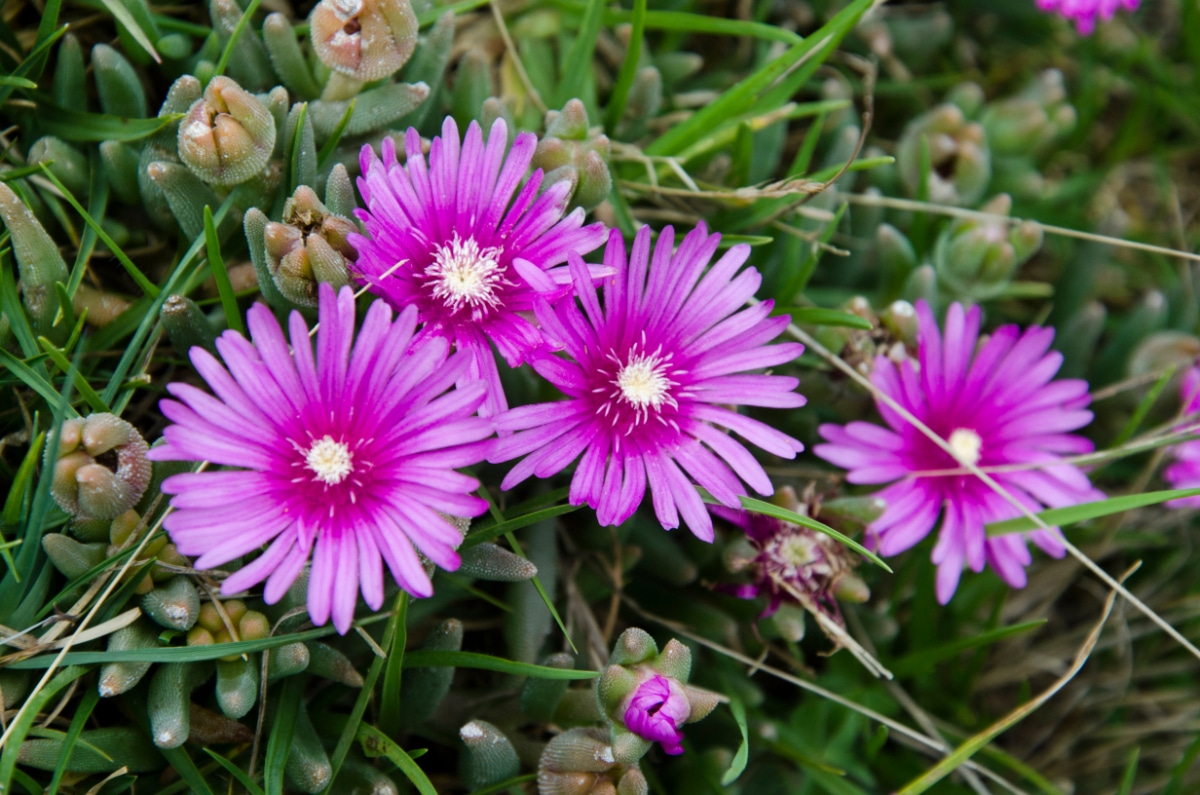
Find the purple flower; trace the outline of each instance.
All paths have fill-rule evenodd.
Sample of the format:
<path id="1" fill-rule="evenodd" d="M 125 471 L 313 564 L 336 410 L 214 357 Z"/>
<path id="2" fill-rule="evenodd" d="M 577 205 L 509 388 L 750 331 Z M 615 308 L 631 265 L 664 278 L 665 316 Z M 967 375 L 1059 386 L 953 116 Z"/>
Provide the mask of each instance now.
<path id="1" fill-rule="evenodd" d="M 772 454 L 792 459 L 803 445 L 773 428 L 736 412 L 728 403 L 789 409 L 803 405 L 806 399 L 793 391 L 799 382 L 791 377 L 742 373 L 789 362 L 804 350 L 800 344 L 765 345 L 787 325 L 787 317 L 769 318 L 773 301 L 743 309 L 762 281 L 753 267 L 735 275 L 748 256 L 749 247 L 736 244 L 705 272 L 721 238 L 700 226 L 687 235 L 673 255 L 673 228 L 665 227 L 651 256 L 650 229 L 640 229 L 627 262 L 624 240 L 615 230 L 609 237 L 604 263 L 615 275 L 603 290 L 603 307 L 581 258 L 572 254 L 569 264 L 583 311 L 571 296 L 553 306 L 539 301 L 536 314 L 548 337 L 566 349 L 564 358 L 543 351 L 530 358 L 534 369 L 568 396 L 562 401 L 517 407 L 495 418 L 499 432 L 517 432 L 497 441 L 488 459 L 494 463 L 528 454 L 505 478 L 501 487 L 507 490 L 531 476 L 550 477 L 582 455 L 571 482 L 569 502 L 594 507 L 601 525 L 619 524 L 630 517 L 642 501 L 649 481 L 656 515 L 665 528 L 678 527 L 680 514 L 695 536 L 712 541 L 712 521 L 692 481 L 706 488 L 721 504 L 736 508 L 744 491 L 740 478 L 761 494 L 773 493 L 767 474 L 744 447 L 722 429 L 729 429 Z"/>
<path id="2" fill-rule="evenodd" d="M 1140 0 L 1036 0 L 1038 8 L 1042 11 L 1056 13 L 1068 19 L 1074 20 L 1078 32 L 1082 35 L 1089 35 L 1094 31 L 1097 19 L 1110 20 L 1118 9 L 1132 11 L 1138 8 Z"/>
<path id="3" fill-rule="evenodd" d="M 236 332 L 225 332 L 216 343 L 225 365 L 198 346 L 191 351 L 192 363 L 216 396 L 184 383 L 169 384 L 168 391 L 179 400 L 162 400 L 161 412 L 174 423 L 163 431 L 166 443 L 150 450 L 154 460 L 205 461 L 238 469 L 174 475 L 162 484 L 175 509 L 163 523 L 181 553 L 198 556 L 197 569 L 223 565 L 269 544 L 265 552 L 223 581 L 222 593 L 237 593 L 266 580 L 264 600 L 274 604 L 295 580 L 312 553 L 307 605 L 314 624 L 325 624 L 331 615 L 339 633 L 349 630 L 360 588 L 369 607 L 379 610 L 384 596 L 382 560 L 404 590 L 420 597 L 432 594 L 431 582 L 414 547 L 439 566 L 456 570 L 461 533 L 441 515 L 477 516 L 487 504 L 473 494 L 479 483 L 453 469 L 478 463 L 492 424 L 474 415 L 484 398 L 483 384 L 452 389 L 471 364 L 465 355 L 447 355 L 448 343 L 439 339 L 413 346 L 417 311 L 409 307 L 395 320 L 384 302 L 374 301 L 354 341 L 355 303 L 352 291 L 321 284 L 315 356 L 305 321 L 297 311 L 290 316 L 290 345 L 269 309 L 258 303 L 247 314 L 253 344 Z"/>
<path id="4" fill-rule="evenodd" d="M 683 753 L 682 742 L 683 734 L 678 727 L 689 719 L 691 707 L 683 687 L 673 679 L 656 674 L 639 685 L 628 698 L 623 717 L 624 724 L 630 731 L 646 740 L 660 743 L 667 754 L 678 755 Z"/>
<path id="5" fill-rule="evenodd" d="M 362 177 L 357 181 L 368 210 L 356 211 L 370 236 L 350 235 L 349 240 L 360 254 L 352 269 L 363 282 L 397 309 L 415 305 L 425 326 L 418 337 L 442 337 L 467 354 L 471 364 L 460 383 L 481 379 L 489 386 L 482 414 L 493 414 L 507 407 L 490 343 L 494 344 L 510 367 L 520 366 L 530 352 L 543 344 L 542 332 L 520 313 L 532 312 L 537 296 L 558 297 L 570 291 L 570 274 L 560 267 L 569 254 L 587 254 L 605 241 L 603 224 L 581 227 L 584 215 L 582 208 L 562 217 L 573 187 L 567 181 L 555 183 L 538 196 L 543 174 L 539 169 L 521 186 L 538 143 L 534 134 L 520 133 L 506 158 L 507 128 L 502 120 L 495 121 L 485 145 L 480 126 L 472 122 L 461 145 L 456 122 L 446 117 L 442 137 L 433 139 L 427 166 L 418 132 L 410 127 L 405 142 L 406 164 L 399 164 L 392 139 L 383 139 L 381 161 L 368 145 L 361 152 Z"/>
<path id="6" fill-rule="evenodd" d="M 1200 488 L 1200 440 L 1190 440 L 1171 447 L 1170 455 L 1175 461 L 1164 470 L 1164 477 L 1173 489 Z M 1181 383 L 1181 397 L 1185 407 L 1184 414 L 1192 416 L 1192 424 L 1195 424 L 1195 414 L 1200 411 L 1200 363 L 1184 373 Z M 1174 508 L 1200 508 L 1200 497 L 1188 497 L 1169 501 L 1165 505 Z"/>
<path id="7" fill-rule="evenodd" d="M 1079 467 L 1063 462 L 1062 456 L 1091 452 L 1091 441 L 1069 433 L 1090 423 L 1088 384 L 1081 380 L 1051 380 L 1061 367 L 1062 355 L 1050 350 L 1054 329 L 1034 327 L 1022 332 L 1014 325 L 1003 326 L 981 343 L 979 336 L 981 310 L 952 304 L 947 315 L 944 340 L 928 304 L 918 303 L 919 364 L 907 359 L 897 367 L 885 357 L 875 359 L 872 383 L 942 437 L 955 450 L 957 461 L 882 403 L 877 405 L 890 430 L 866 422 L 820 426 L 820 434 L 830 443 L 817 446 L 814 453 L 849 471 L 848 482 L 864 484 L 891 483 L 876 495 L 888 503 L 885 512 L 868 527 L 868 535 L 883 555 L 894 555 L 920 542 L 943 517 L 932 559 L 938 565 L 937 597 L 944 605 L 955 592 L 964 563 L 978 573 L 987 562 L 1012 587 L 1024 587 L 1030 556 L 1023 534 L 986 537 L 984 524 L 1020 515 L 1019 510 L 961 466 L 963 460 L 979 465 L 1031 512 L 1103 499 Z M 1066 552 L 1057 528 L 1027 534 L 1041 549 L 1058 558 Z"/>

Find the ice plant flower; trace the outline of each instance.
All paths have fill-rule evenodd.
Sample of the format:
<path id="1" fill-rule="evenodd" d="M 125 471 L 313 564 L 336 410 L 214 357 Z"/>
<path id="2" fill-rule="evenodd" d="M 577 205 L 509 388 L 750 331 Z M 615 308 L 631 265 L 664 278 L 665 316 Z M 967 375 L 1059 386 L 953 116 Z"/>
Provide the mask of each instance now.
<path id="1" fill-rule="evenodd" d="M 898 554 L 922 540 L 943 517 L 932 559 L 938 567 L 936 590 L 940 603 L 947 603 L 957 588 L 964 563 L 977 573 L 988 563 L 1011 587 L 1025 586 L 1025 568 L 1032 560 L 1023 534 L 985 536 L 984 524 L 1021 515 L 1017 508 L 964 468 L 966 464 L 978 465 L 1030 512 L 1104 499 L 1078 467 L 1063 461 L 1062 456 L 1091 452 L 1092 442 L 1071 432 L 1091 422 L 1087 382 L 1075 379 L 1052 380 L 1062 364 L 1062 355 L 1049 349 L 1055 332 L 1051 328 L 1003 326 L 980 344 L 981 309 L 952 304 L 947 314 L 944 337 L 927 303 L 918 302 L 918 363 L 907 359 L 897 366 L 885 357 L 877 357 L 871 379 L 876 387 L 949 443 L 954 454 L 947 453 L 885 404 L 876 402 L 888 429 L 864 421 L 818 428 L 827 443 L 814 447 L 815 454 L 849 471 L 847 481 L 860 484 L 891 484 L 875 495 L 887 502 L 887 508 L 868 528 L 868 538 L 884 556 Z M 1027 533 L 1037 546 L 1058 558 L 1066 552 L 1057 528 Z"/>
<path id="2" fill-rule="evenodd" d="M 1082 35 L 1089 35 L 1094 31 L 1097 19 L 1110 20 L 1118 9 L 1133 11 L 1139 6 L 1140 0 L 1036 0 L 1038 8 L 1045 12 L 1056 13 L 1063 17 L 1074 21 L 1077 31 Z"/>
<path id="3" fill-rule="evenodd" d="M 315 356 L 306 322 L 297 311 L 289 317 L 290 343 L 266 306 L 256 303 L 247 316 L 253 342 L 230 330 L 216 341 L 225 366 L 201 347 L 191 348 L 191 362 L 216 395 L 180 382 L 167 387 L 176 400 L 162 400 L 161 411 L 173 423 L 164 430 L 165 443 L 150 451 L 154 460 L 201 461 L 237 469 L 178 474 L 163 482 L 174 510 L 163 523 L 181 553 L 197 557 L 197 569 L 217 567 L 267 546 L 264 552 L 223 581 L 222 593 L 235 594 L 265 581 L 264 600 L 277 602 L 312 558 L 306 604 L 314 624 L 322 625 L 331 618 L 340 633 L 349 631 L 359 590 L 371 609 L 379 609 L 384 599 L 383 560 L 400 586 L 415 596 L 429 596 L 433 589 L 416 550 L 444 569 L 457 569 L 461 532 L 440 515 L 477 516 L 487 504 L 473 494 L 480 484 L 453 469 L 478 463 L 492 424 L 474 415 L 485 397 L 483 384 L 452 388 L 471 364 L 466 356 L 449 353 L 444 339 L 415 346 L 416 308 L 405 309 L 395 320 L 384 302 L 374 301 L 355 340 L 355 302 L 351 289 L 320 285 Z"/>
<path id="4" fill-rule="evenodd" d="M 441 337 L 468 354 L 472 363 L 463 380 L 483 379 L 489 388 L 483 414 L 495 413 L 507 407 L 492 352 L 492 343 L 512 368 L 521 365 L 529 352 L 543 345 L 542 333 L 522 313 L 532 312 L 537 296 L 556 297 L 570 291 L 570 275 L 562 265 L 570 254 L 584 255 L 603 243 L 605 231 L 601 223 L 582 227 L 583 209 L 563 215 L 573 187 L 567 180 L 552 185 L 539 195 L 543 172 L 535 171 L 521 187 L 538 142 L 534 134 L 520 133 L 506 157 L 507 127 L 502 119 L 494 122 L 485 144 L 480 126 L 472 122 L 463 141 L 453 118 L 446 117 L 440 138 L 433 138 L 427 166 L 417 131 L 409 128 L 405 142 L 406 163 L 399 164 L 391 138 L 383 139 L 381 160 L 368 145 L 362 149 L 359 185 L 367 209 L 356 211 L 369 234 L 349 236 L 359 255 L 352 269 L 362 281 L 397 309 L 416 305 L 424 325 L 420 337 Z"/>
<path id="5" fill-rule="evenodd" d="M 1175 460 L 1164 470 L 1164 479 L 1175 489 L 1200 488 L 1200 440 L 1191 440 L 1179 444 L 1170 449 L 1170 456 Z M 1181 381 L 1181 397 L 1185 407 L 1184 414 L 1189 416 L 1193 425 L 1200 410 L 1200 363 L 1186 371 Z M 1200 497 L 1187 497 L 1167 502 L 1168 506 L 1174 508 L 1200 508 Z"/>
<path id="6" fill-rule="evenodd" d="M 594 507 L 601 525 L 619 524 L 635 513 L 649 485 L 656 514 L 663 527 L 676 528 L 681 516 L 696 537 L 712 541 L 713 523 L 692 481 L 706 488 L 722 505 L 738 507 L 744 481 L 762 495 L 774 492 L 766 473 L 745 448 L 723 430 L 731 430 L 770 453 L 790 459 L 803 448 L 798 441 L 727 406 L 734 404 L 791 409 L 805 404 L 794 377 L 745 373 L 752 370 L 784 364 L 799 356 L 804 347 L 794 343 L 767 345 L 788 323 L 785 317 L 769 318 L 773 301 L 743 308 L 762 280 L 753 267 L 737 273 L 750 252 L 745 244 L 734 245 L 705 272 L 719 242 L 702 224 L 687 235 L 673 254 L 674 232 L 669 225 L 661 232 L 652 257 L 649 228 L 639 230 L 629 258 L 620 232 L 611 232 L 603 262 L 615 275 L 603 288 L 603 307 L 582 259 L 572 253 L 569 264 L 582 310 L 572 295 L 553 304 L 538 302 L 535 314 L 549 338 L 565 349 L 565 358 L 543 351 L 530 358 L 533 368 L 567 396 L 565 400 L 516 408 L 496 417 L 497 430 L 513 435 L 498 439 L 488 457 L 494 464 L 526 455 L 506 476 L 501 487 L 508 490 L 532 475 L 549 478 L 582 455 L 570 485 L 569 502 Z"/>
<path id="7" fill-rule="evenodd" d="M 683 688 L 677 681 L 656 674 L 640 684 L 629 696 L 623 717 L 626 727 L 635 734 L 644 739 L 659 743 L 668 755 L 678 755 L 683 753 L 682 743 L 683 734 L 679 727 L 689 719 L 691 707 Z"/>

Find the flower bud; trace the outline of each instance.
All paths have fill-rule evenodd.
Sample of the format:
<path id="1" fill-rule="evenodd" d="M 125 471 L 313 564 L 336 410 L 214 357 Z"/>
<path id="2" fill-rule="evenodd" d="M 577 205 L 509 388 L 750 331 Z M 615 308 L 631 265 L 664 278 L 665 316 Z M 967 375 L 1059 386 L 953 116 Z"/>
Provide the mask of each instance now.
<path id="1" fill-rule="evenodd" d="M 352 221 L 332 214 L 309 187 L 301 185 L 284 206 L 283 223 L 267 222 L 264 232 L 266 263 L 276 286 L 286 299 L 302 306 L 316 306 L 317 286 L 320 282 L 330 282 L 336 289 L 349 283 L 348 261 L 356 255 L 348 241 L 348 234 L 359 231 Z"/>
<path id="2" fill-rule="evenodd" d="M 683 735 L 679 728 L 688 718 L 690 707 L 682 686 L 675 680 L 659 675 L 654 675 L 642 683 L 627 699 L 623 713 L 623 722 L 628 729 L 643 739 L 660 743 L 668 755 L 679 755 L 684 751 L 681 744 Z"/>
<path id="3" fill-rule="evenodd" d="M 906 187 L 911 194 L 926 197 L 930 202 L 959 205 L 972 205 L 984 194 L 991 176 L 990 154 L 984 128 L 977 123 L 968 121 L 959 107 L 951 104 L 943 104 L 914 119 L 907 125 L 897 146 L 897 165 Z M 928 148 L 929 173 L 924 177 L 926 183 L 921 185 L 923 152 Z"/>
<path id="4" fill-rule="evenodd" d="M 85 519 L 112 519 L 130 509 L 139 500 L 149 483 L 152 467 L 146 456 L 149 447 L 133 426 L 112 414 L 105 413 L 65 421 L 59 431 L 58 457 L 54 462 L 54 476 L 50 492 L 59 506 L 66 512 Z M 51 464 L 48 457 L 53 444 L 47 447 L 47 466 Z"/>
<path id="5" fill-rule="evenodd" d="M 461 727 L 459 735 L 466 749 L 461 758 L 461 773 L 469 789 L 480 789 L 513 777 L 519 771 L 519 759 L 511 742 L 504 733 L 490 723 L 476 719 Z"/>
<path id="6" fill-rule="evenodd" d="M 410 59 L 417 41 L 418 23 L 410 0 L 321 0 L 313 10 L 309 22 L 313 47 L 320 61 L 333 70 L 362 82 L 368 82 L 385 78 L 397 71 Z"/>
<path id="7" fill-rule="evenodd" d="M 538 143 L 532 163 L 533 167 L 542 169 L 546 173 L 544 185 L 548 186 L 562 179 L 571 180 L 573 187 L 571 205 L 591 210 L 606 199 L 613 186 L 607 163 L 610 152 L 610 140 L 598 130 L 590 135 L 586 109 L 581 101 L 573 99 L 568 101 L 561 112 L 548 112 L 546 119 L 546 134 Z"/>
<path id="8" fill-rule="evenodd" d="M 202 98 L 193 103 L 179 127 L 178 146 L 181 159 L 201 179 L 216 185 L 229 186 L 245 182 L 266 166 L 275 145 L 276 131 L 275 121 L 268 109 L 260 100 L 244 90 L 230 78 L 217 75 L 208 85 Z"/>

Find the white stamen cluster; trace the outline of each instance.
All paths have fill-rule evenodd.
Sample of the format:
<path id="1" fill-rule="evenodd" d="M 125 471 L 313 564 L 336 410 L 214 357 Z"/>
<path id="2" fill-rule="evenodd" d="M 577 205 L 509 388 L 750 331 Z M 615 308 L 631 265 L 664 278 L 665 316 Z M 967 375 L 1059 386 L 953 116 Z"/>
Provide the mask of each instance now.
<path id="1" fill-rule="evenodd" d="M 463 240 L 456 234 L 453 240 L 437 249 L 432 262 L 425 272 L 426 285 L 433 288 L 432 295 L 443 302 L 448 310 L 454 312 L 466 305 L 476 310 L 497 308 L 501 303 L 495 292 L 505 283 L 503 270 L 499 262 L 500 250 L 494 247 L 481 248 L 473 236 Z"/>
<path id="2" fill-rule="evenodd" d="M 305 457 L 306 467 L 312 471 L 317 479 L 330 486 L 339 484 L 353 472 L 353 455 L 345 443 L 334 440 L 331 436 L 327 435 L 312 444 Z"/>
<path id="3" fill-rule="evenodd" d="M 981 456 L 982 440 L 976 431 L 966 428 L 958 428 L 952 432 L 947 441 L 956 459 L 964 465 L 972 465 L 977 464 Z"/>

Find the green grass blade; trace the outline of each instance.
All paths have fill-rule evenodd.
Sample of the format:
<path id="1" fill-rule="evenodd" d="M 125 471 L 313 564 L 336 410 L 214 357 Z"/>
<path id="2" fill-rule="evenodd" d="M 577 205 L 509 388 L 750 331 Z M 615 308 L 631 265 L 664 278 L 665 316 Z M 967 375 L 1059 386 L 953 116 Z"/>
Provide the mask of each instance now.
<path id="1" fill-rule="evenodd" d="M 306 677 L 294 676 L 286 680 L 279 698 L 272 724 L 267 746 L 264 765 L 264 781 L 266 795 L 282 795 L 284 787 L 284 768 L 291 749 L 294 726 L 303 696 L 303 687 Z"/>
<path id="2" fill-rule="evenodd" d="M 318 152 L 318 171 L 323 172 L 334 154 L 354 113 L 357 100 L 357 96 L 349 102 L 347 108 L 335 129 Z"/>
<path id="3" fill-rule="evenodd" d="M 405 775 L 421 795 L 438 795 L 436 788 L 408 753 L 401 748 L 386 735 L 368 724 L 361 724 L 358 728 L 356 736 L 362 745 L 364 753 L 369 757 L 384 756 L 396 765 Z"/>
<path id="4" fill-rule="evenodd" d="M 637 73 L 642 48 L 647 11 L 647 0 L 635 0 L 632 15 L 632 28 L 629 46 L 610 97 L 605 119 L 605 128 L 611 134 L 616 128 L 623 116 L 629 93 Z"/>
<path id="5" fill-rule="evenodd" d="M 86 688 L 80 703 L 76 707 L 62 747 L 62 755 L 54 772 L 50 783 L 46 791 L 46 795 L 56 795 L 72 751 L 79 738 L 83 728 L 99 700 L 98 691 L 94 688 Z"/>
<path id="6" fill-rule="evenodd" d="M 585 87 L 592 75 L 591 65 L 596 42 L 601 26 L 604 7 L 602 0 L 588 0 L 581 26 L 562 66 L 562 73 L 558 86 L 558 105 L 562 105 L 572 98 L 584 99 Z"/>
<path id="7" fill-rule="evenodd" d="M 50 34 L 43 38 L 41 27 L 38 36 L 41 40 L 9 76 L 20 77 L 27 75 L 36 75 L 35 80 L 39 78 L 45 62 L 45 55 L 53 44 L 70 29 L 67 25 L 63 25 Z M 13 90 L 14 86 L 0 86 L 0 106 L 4 105 Z M 43 24 L 50 16 L 51 4 L 56 15 L 60 2 L 47 3 L 47 14 L 43 18 Z M 47 103 L 39 103 L 39 118 L 42 111 Z"/>
<path id="8" fill-rule="evenodd" d="M 264 790 L 255 782 L 240 768 L 227 758 L 207 748 L 202 749 L 220 765 L 244 787 L 250 795 L 265 795 Z"/>
<path id="9" fill-rule="evenodd" d="M 216 65 L 214 75 L 223 75 L 236 44 L 260 4 L 262 0 L 252 0 L 243 12 L 237 24 L 232 32 Z"/>
<path id="10" fill-rule="evenodd" d="M 37 717 L 43 709 L 59 691 L 87 672 L 87 668 L 72 666 L 62 670 L 47 683 L 45 687 L 29 698 L 18 718 L 9 725 L 6 733 L 6 743 L 0 756 L 0 792 L 12 792 L 11 783 L 16 766 L 19 749 Z"/>
<path id="11" fill-rule="evenodd" d="M 174 768 L 193 795 L 214 795 L 212 790 L 184 747 L 179 747 L 170 749 L 159 749 L 170 765 Z"/>
<path id="12" fill-rule="evenodd" d="M 745 708 L 740 699 L 732 698 L 729 705 L 741 736 L 741 742 L 729 767 L 721 779 L 721 785 L 726 788 L 738 779 L 747 765 L 749 749 L 749 740 Z"/>
<path id="13" fill-rule="evenodd" d="M 43 131 L 68 141 L 85 142 L 97 142 L 112 140 L 129 142 L 143 139 L 158 132 L 183 117 L 183 114 L 170 114 L 144 119 L 128 119 L 106 114 L 89 113 L 60 108 L 47 102 L 39 102 L 37 121 Z"/>
<path id="14" fill-rule="evenodd" d="M 1046 510 L 1036 514 L 1046 525 L 1059 527 L 1127 511 L 1159 504 L 1171 500 L 1200 495 L 1200 488 L 1155 491 L 1138 494 L 1121 496 L 1074 506 Z M 1038 525 L 1025 516 L 987 524 L 984 529 L 989 537 L 1038 529 Z"/>
<path id="15" fill-rule="evenodd" d="M 43 173 L 61 192 L 66 201 L 70 204 L 109 249 L 114 254 L 131 277 L 145 294 L 153 297 L 159 295 L 159 288 L 141 272 L 88 211 L 73 196 L 43 162 L 42 167 Z"/>
<path id="16" fill-rule="evenodd" d="M 51 341 L 43 337 L 39 337 L 39 341 L 50 359 L 67 377 L 72 379 L 75 388 L 93 410 L 100 413 L 106 413 L 111 411 L 110 407 L 101 398 L 90 385 L 82 374 Z"/>
<path id="17" fill-rule="evenodd" d="M 486 525 L 478 530 L 474 530 L 463 540 L 462 548 L 469 548 L 483 542 L 490 541 L 500 536 L 541 521 L 578 510 L 580 506 L 568 505 L 560 505 L 532 512 L 528 514 L 494 524 Z"/>
<path id="18" fill-rule="evenodd" d="M 151 40 L 138 24 L 130 12 L 120 0 L 100 0 L 103 4 L 121 26 L 128 30 L 130 34 L 141 48 L 157 63 L 161 64 L 161 58 L 156 51 Z"/>
<path id="19" fill-rule="evenodd" d="M 397 610 L 396 627 L 388 652 L 388 656 L 384 670 L 380 701 L 378 725 L 382 731 L 391 736 L 398 735 L 400 730 L 401 688 L 402 676 L 407 638 L 406 623 L 408 601 L 407 594 L 401 592 Z"/>
<path id="20" fill-rule="evenodd" d="M 520 789 L 513 790 L 523 784 L 537 781 L 537 773 L 520 774 L 514 777 L 480 789 L 472 791 L 469 795 L 492 795 L 496 793 L 510 791 L 523 792 L 526 790 Z"/>
<path id="21" fill-rule="evenodd" d="M 404 667 L 409 668 L 432 667 L 450 667 L 475 669 L 545 679 L 578 680 L 598 678 L 599 672 L 556 668 L 508 660 L 481 653 L 425 650 L 419 649 L 407 653 L 404 660 Z"/>
<path id="22" fill-rule="evenodd" d="M 794 67 L 813 54 L 819 45 L 828 51 L 855 26 L 860 16 L 872 5 L 873 0 L 855 0 L 821 28 L 725 92 L 714 101 L 698 111 L 686 121 L 670 129 L 646 148 L 646 155 L 662 156 L 676 154 L 726 121 L 750 110 L 760 95 Z"/>
<path id="23" fill-rule="evenodd" d="M 228 327 L 244 336 L 246 333 L 226 266 L 220 252 L 220 246 L 211 208 L 205 204 L 204 213 L 204 226 L 207 256 L 217 286 Z"/>
<path id="24" fill-rule="evenodd" d="M 25 363 L 6 350 L 0 349 L 0 362 L 15 376 L 44 399 L 51 409 L 57 412 L 64 411 L 73 417 L 79 415 L 73 408 L 64 403 L 62 397 L 52 384 Z"/>
<path id="25" fill-rule="evenodd" d="M 847 327 L 866 331 L 870 331 L 873 327 L 869 320 L 847 312 L 817 307 L 804 307 L 802 308 L 792 308 L 776 309 L 771 315 L 790 315 L 794 323 L 822 326 L 830 326 Z"/>
<path id="26" fill-rule="evenodd" d="M 1151 387 L 1140 402 L 1122 430 L 1109 446 L 1113 448 L 1123 447 L 1135 434 L 1150 410 L 1157 401 L 1175 373 L 1175 368 L 1171 367 L 1164 372 Z"/>

